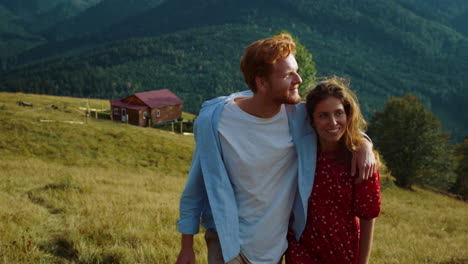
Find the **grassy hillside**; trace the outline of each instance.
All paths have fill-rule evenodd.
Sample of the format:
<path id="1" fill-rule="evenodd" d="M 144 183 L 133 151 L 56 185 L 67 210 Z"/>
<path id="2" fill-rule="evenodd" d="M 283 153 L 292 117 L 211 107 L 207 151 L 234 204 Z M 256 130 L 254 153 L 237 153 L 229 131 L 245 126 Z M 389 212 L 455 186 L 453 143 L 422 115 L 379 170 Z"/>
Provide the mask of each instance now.
<path id="1" fill-rule="evenodd" d="M 89 118 L 87 122 L 84 113 L 79 107 L 87 107 L 101 109 L 110 109 L 108 101 L 80 99 L 63 97 L 41 96 L 2 93 L 1 97 L 4 104 L 0 104 L 2 111 L 0 117 L 2 136 L 0 140 L 0 153 L 6 156 L 17 156 L 39 158 L 45 161 L 73 166 L 79 166 L 109 168 L 145 168 L 159 171 L 166 174 L 185 175 L 188 171 L 188 162 L 191 158 L 191 151 L 193 147 L 193 139 L 176 136 L 160 130 L 122 125 L 109 121 L 102 121 Z M 33 107 L 21 107 L 14 104 L 19 100 L 33 103 Z M 58 106 L 57 110 L 52 109 L 52 105 Z"/>
<path id="2" fill-rule="evenodd" d="M 0 263 L 149 263 L 168 264 L 174 262 L 179 250 L 179 236 L 175 223 L 178 217 L 178 200 L 184 184 L 194 146 L 193 137 L 174 134 L 154 129 L 137 127 L 106 121 L 88 120 L 88 124 L 70 124 L 63 121 L 84 122 L 83 112 L 79 108 L 89 104 L 86 99 L 9 93 L 0 93 L 0 244 Z M 383 192 L 383 211 L 377 221 L 371 263 L 443 263 L 447 264 L 468 263 L 467 239 L 468 205 L 464 202 L 426 190 L 405 191 L 389 185 Z M 205 263 L 206 251 L 202 236 L 198 235 L 195 242 L 198 263 Z M 88 100 L 92 108 L 106 107 L 107 101 Z M 15 104 L 19 100 L 32 103 L 34 108 L 22 107 Z M 58 106 L 58 110 L 50 109 L 51 104 Z M 39 120 L 57 120 L 46 123 Z"/>

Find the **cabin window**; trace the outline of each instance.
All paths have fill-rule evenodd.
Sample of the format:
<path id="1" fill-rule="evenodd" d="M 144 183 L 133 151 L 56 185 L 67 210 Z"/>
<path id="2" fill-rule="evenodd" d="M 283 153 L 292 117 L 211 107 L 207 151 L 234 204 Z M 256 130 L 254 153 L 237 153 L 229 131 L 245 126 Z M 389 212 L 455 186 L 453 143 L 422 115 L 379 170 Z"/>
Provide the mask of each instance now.
<path id="1" fill-rule="evenodd" d="M 146 119 L 148 118 L 148 114 L 145 110 L 145 112 L 143 112 L 143 118 Z"/>
<path id="2" fill-rule="evenodd" d="M 160 118 L 161 113 L 160 110 L 157 110 L 156 114 L 158 118 L 159 116 Z"/>
<path id="3" fill-rule="evenodd" d="M 119 108 L 114 108 L 114 115 L 119 115 L 120 113 L 120 112 Z"/>

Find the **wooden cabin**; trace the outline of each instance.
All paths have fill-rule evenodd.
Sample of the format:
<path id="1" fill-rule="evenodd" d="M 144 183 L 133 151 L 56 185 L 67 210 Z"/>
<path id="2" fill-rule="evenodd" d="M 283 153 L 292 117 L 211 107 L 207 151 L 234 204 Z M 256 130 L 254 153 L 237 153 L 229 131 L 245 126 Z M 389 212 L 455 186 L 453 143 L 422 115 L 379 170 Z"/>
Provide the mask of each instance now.
<path id="1" fill-rule="evenodd" d="M 132 95 L 122 99 L 111 99 L 110 101 L 112 117 L 113 120 L 119 122 L 123 122 L 139 126 L 145 126 L 153 124 L 168 122 L 182 117 L 183 101 L 168 89 L 160 90 L 138 93 Z"/>

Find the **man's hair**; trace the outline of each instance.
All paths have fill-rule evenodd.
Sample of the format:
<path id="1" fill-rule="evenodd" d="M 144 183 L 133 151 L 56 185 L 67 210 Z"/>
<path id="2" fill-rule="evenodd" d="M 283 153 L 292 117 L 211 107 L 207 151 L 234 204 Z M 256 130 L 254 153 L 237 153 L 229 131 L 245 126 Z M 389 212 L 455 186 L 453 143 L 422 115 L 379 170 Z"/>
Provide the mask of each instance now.
<path id="1" fill-rule="evenodd" d="M 255 79 L 257 76 L 264 77 L 269 77 L 272 71 L 274 63 L 280 58 L 286 58 L 291 54 L 295 55 L 296 47 L 291 35 L 282 33 L 271 38 L 267 38 L 256 41 L 247 47 L 241 60 L 240 67 L 241 72 L 243 73 L 244 79 L 249 88 L 255 93 L 257 90 Z"/>
<path id="2" fill-rule="evenodd" d="M 365 139 L 362 133 L 365 131 L 366 126 L 366 122 L 360 110 L 357 97 L 356 96 L 349 87 L 349 80 L 333 76 L 332 77 L 322 81 L 317 84 L 316 87 L 307 94 L 306 103 L 307 112 L 311 121 L 312 126 L 313 124 L 313 114 L 317 105 L 323 100 L 331 96 L 335 97 L 340 100 L 344 107 L 346 113 L 347 119 L 346 131 L 341 140 L 350 152 L 355 151 L 360 147 Z"/>

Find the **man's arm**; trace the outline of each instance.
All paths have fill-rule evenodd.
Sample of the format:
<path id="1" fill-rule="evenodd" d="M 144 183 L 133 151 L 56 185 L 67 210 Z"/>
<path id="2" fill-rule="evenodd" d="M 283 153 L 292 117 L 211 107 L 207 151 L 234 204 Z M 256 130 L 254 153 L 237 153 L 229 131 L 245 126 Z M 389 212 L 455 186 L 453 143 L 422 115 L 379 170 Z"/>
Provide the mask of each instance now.
<path id="1" fill-rule="evenodd" d="M 199 149 L 196 145 L 188 178 L 180 200 L 180 218 L 178 222 L 178 231 L 182 234 L 181 239 L 181 250 L 175 264 L 195 264 L 195 256 L 193 248 L 193 235 L 199 232 L 200 217 L 204 209 L 207 200 L 207 196 L 202 173 L 200 161 L 200 156 Z M 195 124 L 194 131 L 196 134 L 197 127 Z"/>
<path id="2" fill-rule="evenodd" d="M 195 264 L 195 256 L 193 248 L 193 235 L 190 235 L 182 234 L 181 243 L 181 250 L 177 259 L 176 264 Z"/>
<path id="3" fill-rule="evenodd" d="M 200 216 L 203 209 L 206 193 L 204 186 L 199 163 L 197 150 L 195 151 L 191 169 L 187 183 L 182 195 L 180 203 L 180 219 L 178 222 L 178 229 L 181 234 L 182 232 L 181 241 L 181 248 L 176 264 L 195 264 L 195 256 L 193 248 L 193 240 L 194 234 L 198 233 L 200 222 Z"/>
<path id="4" fill-rule="evenodd" d="M 370 178 L 375 172 L 377 168 L 377 161 L 374 153 L 372 149 L 372 143 L 365 139 L 363 143 L 357 152 L 353 152 L 352 161 L 351 175 L 354 176 L 356 175 L 356 170 L 359 173 L 354 183 L 359 183 Z"/>

